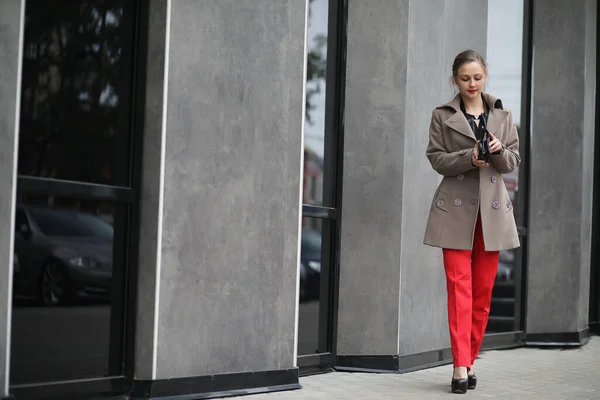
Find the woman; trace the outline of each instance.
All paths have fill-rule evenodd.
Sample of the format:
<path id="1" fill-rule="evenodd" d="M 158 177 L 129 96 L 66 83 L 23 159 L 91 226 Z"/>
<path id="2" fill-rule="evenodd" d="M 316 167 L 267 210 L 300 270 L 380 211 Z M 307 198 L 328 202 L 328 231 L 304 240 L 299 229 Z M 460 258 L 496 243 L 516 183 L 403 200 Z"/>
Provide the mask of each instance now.
<path id="1" fill-rule="evenodd" d="M 424 244 L 442 248 L 448 295 L 448 317 L 454 368 L 451 389 L 454 393 L 466 393 L 467 389 L 474 389 L 477 382 L 473 365 L 481 347 L 488 320 L 492 291 L 497 271 L 500 251 L 520 247 L 511 201 L 505 187 L 502 174 L 511 173 L 520 163 L 517 130 L 510 111 L 504 109 L 501 100 L 483 91 L 487 76 L 486 62 L 480 54 L 471 49 L 457 54 L 452 67 L 452 81 L 460 91 L 451 102 L 438 107 L 433 111 L 426 154 L 434 170 L 444 177 L 435 193 L 428 219 Z M 483 144 L 488 144 L 489 152 L 479 150 Z"/>

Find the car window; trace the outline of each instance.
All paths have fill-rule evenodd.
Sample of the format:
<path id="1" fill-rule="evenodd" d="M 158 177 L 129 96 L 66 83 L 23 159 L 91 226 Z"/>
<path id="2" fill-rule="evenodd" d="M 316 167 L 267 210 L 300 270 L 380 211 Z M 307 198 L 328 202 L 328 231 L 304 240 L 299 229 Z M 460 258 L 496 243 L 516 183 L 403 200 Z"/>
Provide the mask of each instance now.
<path id="1" fill-rule="evenodd" d="M 108 239 L 113 239 L 113 227 L 108 223 L 98 217 L 90 214 L 72 210 L 66 210 L 38 208 L 34 208 L 30 210 L 31 216 L 36 222 L 42 232 L 47 236 L 78 237 L 98 237 Z"/>
<path id="2" fill-rule="evenodd" d="M 321 247 L 322 239 L 321 235 L 318 231 L 310 229 L 312 230 L 303 230 L 302 235 L 301 245 L 305 250 L 310 251 L 320 251 Z"/>

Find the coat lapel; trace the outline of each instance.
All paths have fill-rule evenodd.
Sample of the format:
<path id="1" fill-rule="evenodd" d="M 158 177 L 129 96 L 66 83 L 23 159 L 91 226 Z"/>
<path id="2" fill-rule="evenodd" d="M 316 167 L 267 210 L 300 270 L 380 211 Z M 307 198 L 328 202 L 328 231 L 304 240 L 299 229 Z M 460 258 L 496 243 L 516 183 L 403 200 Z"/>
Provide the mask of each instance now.
<path id="1" fill-rule="evenodd" d="M 489 113 L 488 119 L 487 126 L 488 131 L 495 135 L 501 126 L 504 121 L 508 116 L 508 111 L 501 109 L 496 109 L 492 108 Z"/>
<path id="2" fill-rule="evenodd" d="M 492 95 L 488 93 L 483 93 L 484 100 L 486 101 L 490 110 L 488 115 L 487 128 L 492 134 L 496 134 L 498 130 L 509 115 L 508 111 L 503 109 L 501 100 Z"/>
<path id="3" fill-rule="evenodd" d="M 474 140 L 476 140 L 475 136 L 467 120 L 460 110 L 453 115 L 445 121 L 445 124 L 454 130 Z"/>
<path id="4" fill-rule="evenodd" d="M 475 136 L 467 120 L 460 109 L 460 94 L 457 94 L 452 101 L 441 107 L 448 107 L 452 108 L 455 112 L 452 116 L 445 121 L 445 124 L 454 130 L 474 140 L 476 140 Z"/>
<path id="5" fill-rule="evenodd" d="M 467 120 L 460 109 L 460 94 L 457 94 L 452 101 L 442 106 L 452 108 L 455 112 L 452 116 L 445 121 L 445 124 L 454 130 L 474 140 L 476 140 L 475 136 Z M 483 96 L 489 107 L 489 114 L 487 122 L 487 129 L 494 135 L 508 116 L 508 111 L 496 107 L 496 103 L 499 99 L 485 92 Z"/>

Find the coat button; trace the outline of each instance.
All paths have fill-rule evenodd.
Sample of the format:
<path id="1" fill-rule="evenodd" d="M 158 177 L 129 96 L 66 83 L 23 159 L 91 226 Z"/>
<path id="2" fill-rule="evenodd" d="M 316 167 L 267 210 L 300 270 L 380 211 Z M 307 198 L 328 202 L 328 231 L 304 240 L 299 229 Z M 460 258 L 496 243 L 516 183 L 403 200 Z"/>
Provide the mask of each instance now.
<path id="1" fill-rule="evenodd" d="M 443 207 L 445 203 L 444 200 L 438 200 L 436 204 L 437 204 L 438 207 Z"/>
<path id="2" fill-rule="evenodd" d="M 498 182 L 497 181 L 497 177 L 496 176 L 492 176 L 491 178 L 491 182 L 494 183 Z"/>
<path id="3" fill-rule="evenodd" d="M 512 202 L 510 199 L 506 201 L 506 207 L 510 210 L 512 207 Z"/>
<path id="4" fill-rule="evenodd" d="M 464 179 L 464 174 L 459 174 L 458 176 L 457 174 L 457 179 L 461 181 Z"/>
<path id="5" fill-rule="evenodd" d="M 500 202 L 498 201 L 494 201 L 492 205 L 493 208 L 495 209 L 499 209 L 500 205 Z"/>
<path id="6" fill-rule="evenodd" d="M 462 201 L 460 199 L 456 199 L 454 202 L 454 204 L 457 208 L 458 207 L 462 205 Z"/>

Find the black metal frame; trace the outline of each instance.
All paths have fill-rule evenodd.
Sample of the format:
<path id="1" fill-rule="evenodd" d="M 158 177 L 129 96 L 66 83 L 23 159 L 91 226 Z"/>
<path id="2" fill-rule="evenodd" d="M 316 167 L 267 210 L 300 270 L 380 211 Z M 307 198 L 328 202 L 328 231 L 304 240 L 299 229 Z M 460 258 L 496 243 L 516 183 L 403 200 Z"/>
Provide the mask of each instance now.
<path id="1" fill-rule="evenodd" d="M 126 378 L 126 386 L 131 389 L 134 378 L 135 334 L 138 284 L 139 270 L 139 246 L 141 211 L 141 194 L 143 151 L 143 144 L 146 101 L 147 66 L 149 22 L 150 18 L 149 11 L 149 2 L 138 0 L 137 7 L 135 50 L 136 51 L 134 65 L 135 76 L 133 81 L 135 97 L 132 104 L 133 117 L 131 121 L 132 145 L 130 181 L 134 190 L 133 202 L 134 206 L 131 213 L 131 221 L 130 242 L 132 246 L 132 250 L 129 255 L 129 270 L 126 279 L 126 286 L 128 294 L 126 301 L 125 328 L 125 357 L 124 374 Z"/>
<path id="2" fill-rule="evenodd" d="M 390 355 L 370 356 L 337 356 L 334 369 L 337 371 L 354 372 L 385 373 L 406 373 L 439 366 L 452 364 L 452 352 L 450 348 L 443 348 L 420 353 L 416 353 L 403 356 Z M 487 334 L 484 339 L 481 351 L 516 348 L 523 345 L 524 332 L 509 332 L 507 333 L 497 333 Z"/>
<path id="3" fill-rule="evenodd" d="M 132 190 L 126 187 L 114 186 L 90 183 L 78 182 L 19 175 L 17 176 L 20 191 L 28 193 L 43 194 L 51 193 L 57 196 L 83 198 L 121 202 L 132 202 L 134 198 Z"/>
<path id="4" fill-rule="evenodd" d="M 326 102 L 325 125 L 325 143 L 323 203 L 331 207 L 322 207 L 303 204 L 302 216 L 316 218 L 330 222 L 323 225 L 323 240 L 319 319 L 319 348 L 325 347 L 326 351 L 321 353 L 308 355 L 299 355 L 297 359 L 300 375 L 331 371 L 335 363 L 337 328 L 340 256 L 340 229 L 341 223 L 344 120 L 346 45 L 346 35 L 348 0 L 329 0 L 326 88 Z"/>
<path id="5" fill-rule="evenodd" d="M 322 219 L 339 219 L 339 210 L 335 208 L 327 207 L 322 207 L 311 205 L 303 205 L 303 209 L 302 213 L 303 217 L 308 217 Z"/>
<path id="6" fill-rule="evenodd" d="M 110 332 L 111 338 L 120 338 L 120 345 L 111 344 L 110 352 L 118 350 L 120 362 L 109 367 L 119 369 L 123 373 L 113 376 L 56 382 L 16 385 L 10 387 L 11 395 L 15 395 L 18 399 L 39 399 L 87 398 L 100 395 L 125 395 L 132 387 L 134 375 L 134 359 L 135 313 L 137 298 L 138 256 L 140 216 L 140 193 L 142 157 L 142 146 L 144 122 L 146 79 L 147 38 L 149 25 L 149 6 L 146 1 L 135 0 L 134 11 L 133 69 L 131 80 L 130 122 L 129 126 L 130 138 L 129 154 L 121 154 L 129 158 L 128 187 L 50 179 L 19 175 L 17 181 L 18 193 L 50 194 L 56 196 L 95 201 L 104 201 L 126 206 L 128 210 L 125 229 L 127 242 L 123 256 L 126 264 L 120 284 L 123 292 L 115 294 L 120 296 L 119 309 L 111 310 L 111 314 L 116 311 L 121 322 L 118 326 L 120 332 Z"/>
<path id="7" fill-rule="evenodd" d="M 487 350 L 497 348 L 504 348 L 508 346 L 518 346 L 523 344 L 526 319 L 527 281 L 528 256 L 527 251 L 528 243 L 529 209 L 529 191 L 531 112 L 531 90 L 533 37 L 533 0 L 524 0 L 523 21 L 522 64 L 521 93 L 521 114 L 519 132 L 521 163 L 519 170 L 518 181 L 519 188 L 517 194 L 519 200 L 515 209 L 517 220 L 517 228 L 521 246 L 515 250 L 515 283 L 516 287 L 515 300 L 515 313 L 513 331 L 487 334 L 482 348 Z"/>
<path id="8" fill-rule="evenodd" d="M 296 368 L 289 369 L 210 375 L 195 377 L 152 380 L 136 380 L 129 398 L 136 399 L 207 399 L 242 396 L 250 394 L 269 393 L 300 389 L 301 387 L 298 381 L 298 372 Z"/>
<path id="9" fill-rule="evenodd" d="M 525 332 L 526 328 L 527 275 L 528 271 L 528 231 L 529 223 L 530 159 L 531 111 L 532 93 L 531 88 L 533 64 L 533 0 L 525 0 L 523 18 L 524 23 L 523 34 L 522 62 L 521 107 L 520 136 L 522 161 L 519 176 L 520 193 L 523 193 L 523 201 L 518 205 L 522 223 L 527 225 L 518 227 L 521 241 L 521 245 L 516 254 L 519 264 L 517 268 L 517 288 L 518 288 L 515 311 L 515 331 Z"/>
<path id="10" fill-rule="evenodd" d="M 524 0 L 523 21 L 522 62 L 521 95 L 521 114 L 519 132 L 521 162 L 518 179 L 519 189 L 517 194 L 519 200 L 515 208 L 515 215 L 517 219 L 517 228 L 521 246 L 515 250 L 515 283 L 516 287 L 515 300 L 515 313 L 513 331 L 486 333 L 482 350 L 489 350 L 501 348 L 520 346 L 524 344 L 524 333 L 526 329 L 527 274 L 528 266 L 528 251 L 529 201 L 530 142 L 531 126 L 531 103 L 532 97 L 531 88 L 533 49 L 533 0 Z"/>
<path id="11" fill-rule="evenodd" d="M 590 332 L 589 327 L 580 331 L 570 332 L 543 333 L 539 334 L 527 334 L 525 338 L 525 343 L 527 346 L 544 347 L 548 347 L 559 346 L 564 348 L 571 347 L 580 347 L 586 344 L 590 339 Z"/>
<path id="12" fill-rule="evenodd" d="M 53 382 L 42 384 L 18 385 L 10 388 L 11 394 L 17 400 L 25 400 L 29 399 L 34 400 L 42 399 L 47 400 L 62 400 L 66 399 L 81 400 L 88 399 L 95 396 L 115 396 L 127 390 L 122 377 L 106 377 L 108 378 L 79 380 L 58 382 Z"/>

